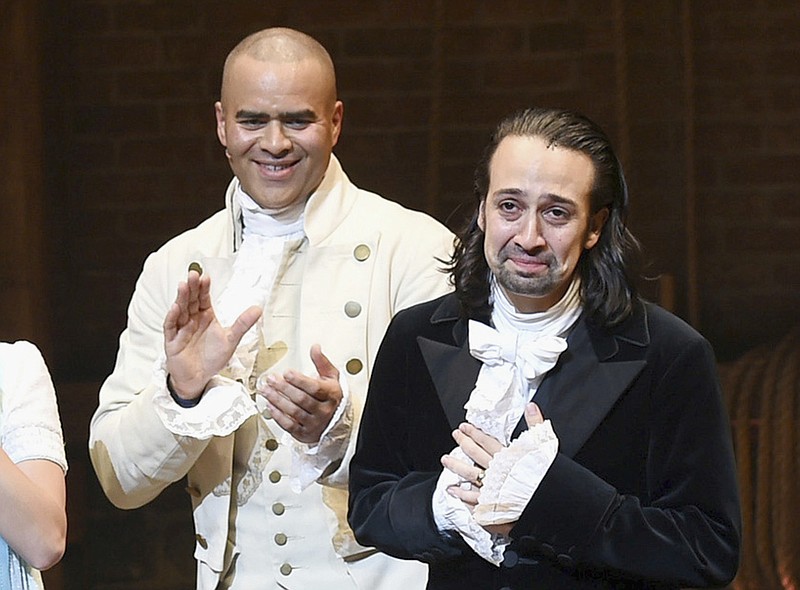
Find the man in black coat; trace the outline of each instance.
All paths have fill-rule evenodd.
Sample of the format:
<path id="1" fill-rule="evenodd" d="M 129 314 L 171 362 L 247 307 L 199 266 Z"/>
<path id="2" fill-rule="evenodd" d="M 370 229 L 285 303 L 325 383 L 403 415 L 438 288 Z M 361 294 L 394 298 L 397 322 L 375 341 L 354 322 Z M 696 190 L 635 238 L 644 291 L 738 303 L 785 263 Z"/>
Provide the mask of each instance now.
<path id="1" fill-rule="evenodd" d="M 638 244 L 624 224 L 629 200 L 621 167 L 605 134 L 593 123 L 575 112 L 528 108 L 501 121 L 476 172 L 477 212 L 462 235 L 449 266 L 456 292 L 398 313 L 386 334 L 373 371 L 355 455 L 350 466 L 350 523 L 359 542 L 395 556 L 429 563 L 429 589 L 499 589 L 668 588 L 725 586 L 735 575 L 739 560 L 740 510 L 731 437 L 710 346 L 703 337 L 678 318 L 638 297 L 633 281 Z"/>

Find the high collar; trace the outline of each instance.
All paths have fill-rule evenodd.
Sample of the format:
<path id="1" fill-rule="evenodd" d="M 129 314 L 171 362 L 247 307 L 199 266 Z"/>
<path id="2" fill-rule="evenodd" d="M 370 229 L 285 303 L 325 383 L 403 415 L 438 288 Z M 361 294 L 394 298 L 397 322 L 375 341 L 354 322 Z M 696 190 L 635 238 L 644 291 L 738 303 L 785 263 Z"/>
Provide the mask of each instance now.
<path id="1" fill-rule="evenodd" d="M 332 154 L 322 182 L 307 200 L 304 212 L 304 231 L 312 246 L 317 246 L 326 240 L 344 220 L 354 205 L 356 199 L 353 191 L 348 190 L 352 185 L 343 170 L 337 158 Z M 238 250 L 242 241 L 243 232 L 242 213 L 239 205 L 233 197 L 237 181 L 234 177 L 226 190 L 226 208 L 230 215 L 230 220 L 233 231 L 234 243 L 234 250 Z"/>

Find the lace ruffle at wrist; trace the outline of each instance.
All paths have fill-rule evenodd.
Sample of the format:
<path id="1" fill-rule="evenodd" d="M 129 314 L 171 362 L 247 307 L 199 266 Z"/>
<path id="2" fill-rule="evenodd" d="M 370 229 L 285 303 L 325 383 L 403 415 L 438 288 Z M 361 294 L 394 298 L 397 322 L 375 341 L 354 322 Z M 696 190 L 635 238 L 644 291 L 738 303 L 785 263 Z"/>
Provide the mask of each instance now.
<path id="1" fill-rule="evenodd" d="M 491 563 L 498 566 L 502 561 L 505 548 L 509 541 L 501 536 L 491 534 L 478 523 L 462 501 L 450 495 L 447 491 L 448 486 L 460 484 L 459 476 L 445 468 L 440 475 L 432 499 L 434 519 L 440 531 L 449 530 L 456 530 L 475 553 Z M 470 461 L 459 447 L 449 453 L 454 457 L 463 461 Z"/>
<path id="2" fill-rule="evenodd" d="M 156 413 L 166 428 L 174 434 L 204 440 L 217 436 L 227 436 L 236 430 L 250 417 L 258 413 L 255 403 L 242 384 L 234 380 L 219 376 L 212 378 L 199 403 L 191 408 L 182 408 L 174 402 L 169 393 L 166 384 L 166 368 L 162 365 L 156 368 L 155 378 L 157 385 L 153 398 L 153 405 Z"/>
<path id="3" fill-rule="evenodd" d="M 509 445 L 494 455 L 486 471 L 477 506 L 473 514 L 476 522 L 483 526 L 510 523 L 517 521 L 550 467 L 558 451 L 558 440 L 548 419 L 526 431 Z"/>

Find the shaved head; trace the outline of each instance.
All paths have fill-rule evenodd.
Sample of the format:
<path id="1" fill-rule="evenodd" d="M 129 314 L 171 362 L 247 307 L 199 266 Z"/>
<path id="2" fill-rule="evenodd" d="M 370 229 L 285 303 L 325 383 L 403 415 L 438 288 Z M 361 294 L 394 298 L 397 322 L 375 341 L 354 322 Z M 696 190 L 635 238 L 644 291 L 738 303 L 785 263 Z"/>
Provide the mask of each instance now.
<path id="1" fill-rule="evenodd" d="M 224 96 L 226 84 L 231 72 L 231 66 L 239 56 L 247 56 L 259 61 L 275 63 L 296 63 L 309 60 L 316 63 L 319 67 L 323 76 L 319 83 L 327 85 L 333 102 L 337 97 L 334 64 L 326 49 L 317 41 L 309 35 L 290 28 L 269 28 L 254 33 L 245 38 L 231 51 L 226 59 L 223 72 L 222 92 Z"/>

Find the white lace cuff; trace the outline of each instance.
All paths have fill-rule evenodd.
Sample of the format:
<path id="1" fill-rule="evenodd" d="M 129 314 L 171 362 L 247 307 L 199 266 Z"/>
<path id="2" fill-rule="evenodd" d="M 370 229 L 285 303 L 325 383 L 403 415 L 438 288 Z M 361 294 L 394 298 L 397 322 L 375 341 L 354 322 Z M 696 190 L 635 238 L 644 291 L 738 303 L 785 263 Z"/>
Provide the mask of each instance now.
<path id="1" fill-rule="evenodd" d="M 490 462 L 484 478 L 477 506 L 473 515 L 476 521 L 483 526 L 509 523 L 517 521 L 554 460 L 558 450 L 558 440 L 548 419 L 524 432 L 507 447 L 496 453 Z"/>
<path id="2" fill-rule="evenodd" d="M 495 565 L 499 565 L 503 560 L 503 555 L 509 540 L 502 536 L 490 533 L 477 522 L 465 504 L 457 498 L 452 496 L 446 491 L 448 486 L 458 485 L 460 481 L 458 475 L 445 468 L 440 475 L 432 499 L 432 505 L 434 520 L 440 531 L 451 530 L 456 530 L 464 540 L 479 556 Z M 449 454 L 460 460 L 469 461 L 465 454 L 458 447 Z"/>
<path id="3" fill-rule="evenodd" d="M 153 397 L 154 410 L 166 428 L 174 434 L 204 440 L 217 436 L 227 436 L 237 429 L 250 417 L 257 413 L 255 402 L 251 399 L 243 385 L 236 381 L 216 375 L 209 383 L 198 404 L 189 408 L 182 408 L 173 400 L 168 391 L 166 381 L 167 377 L 165 369 L 159 368 L 156 372 L 156 390 Z"/>
<path id="4" fill-rule="evenodd" d="M 346 454 L 353 428 L 353 412 L 349 388 L 343 371 L 339 371 L 339 382 L 342 392 L 342 398 L 331 420 L 316 444 L 308 444 L 299 442 L 288 433 L 284 433 L 282 442 L 292 450 L 292 478 L 291 485 L 294 492 L 299 493 L 318 480 L 331 464 L 342 459 Z"/>

